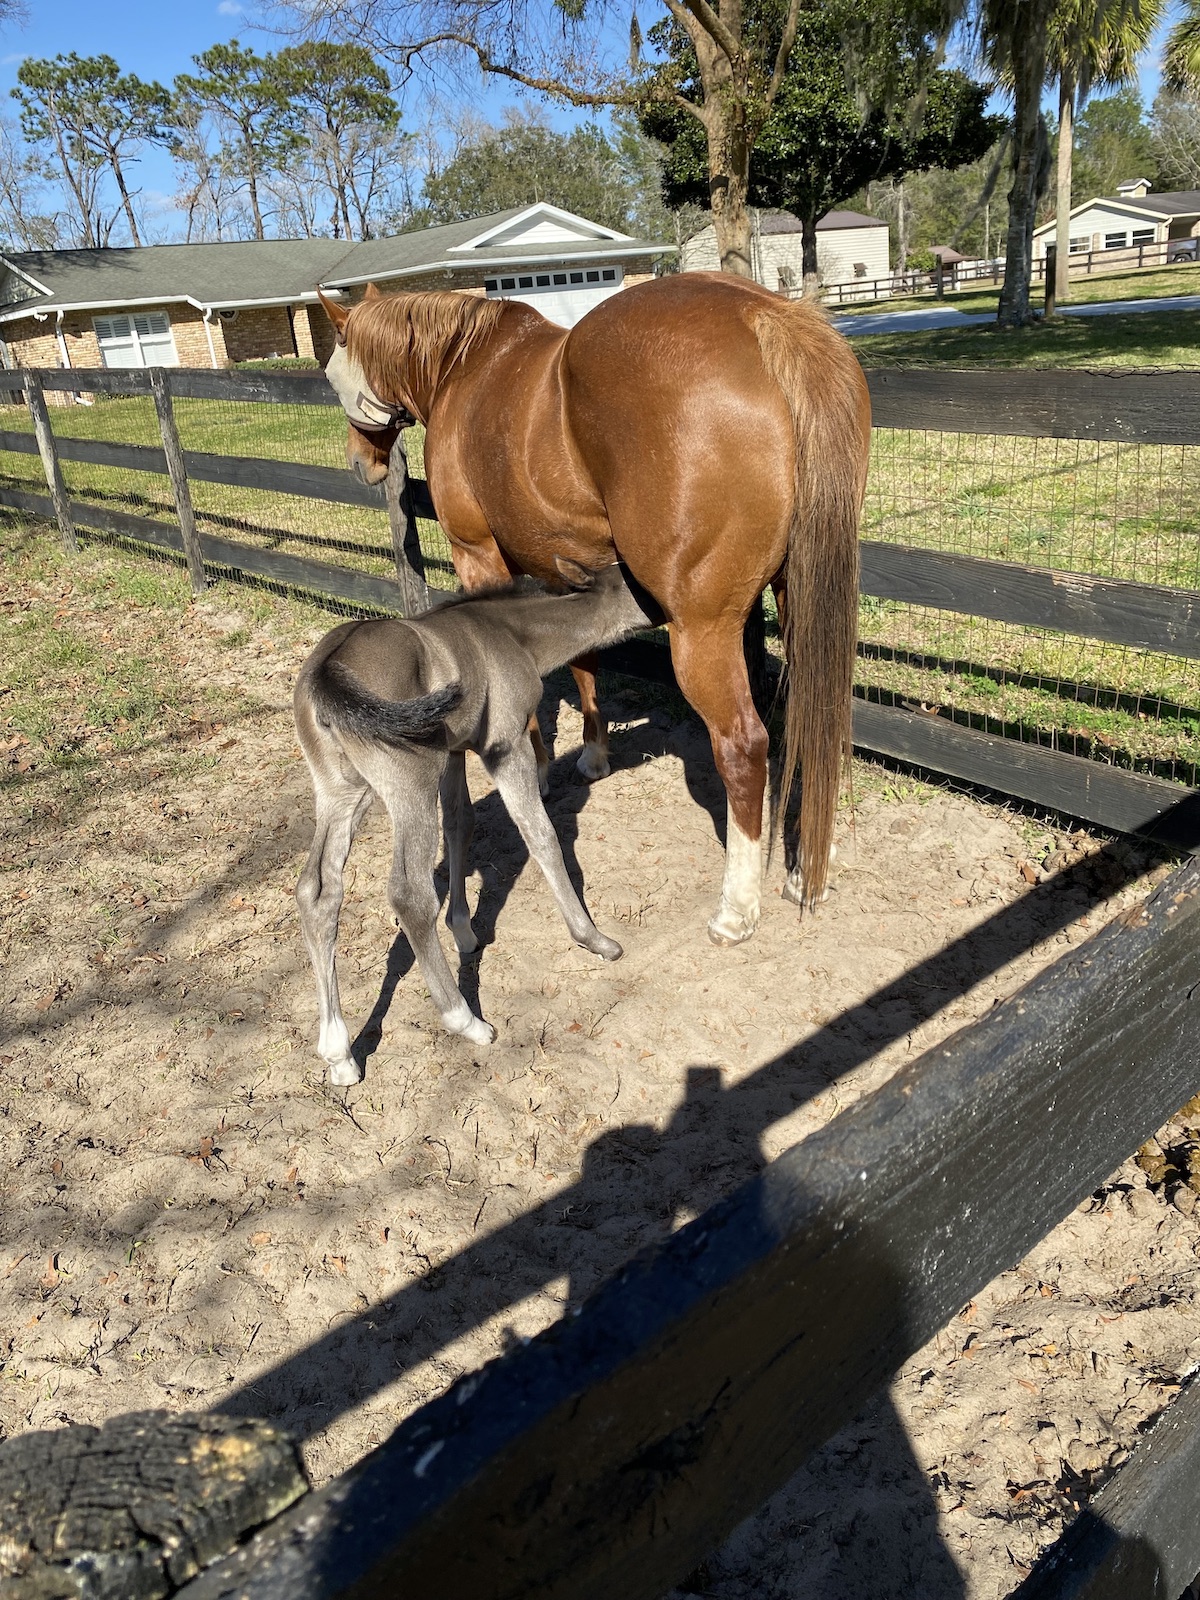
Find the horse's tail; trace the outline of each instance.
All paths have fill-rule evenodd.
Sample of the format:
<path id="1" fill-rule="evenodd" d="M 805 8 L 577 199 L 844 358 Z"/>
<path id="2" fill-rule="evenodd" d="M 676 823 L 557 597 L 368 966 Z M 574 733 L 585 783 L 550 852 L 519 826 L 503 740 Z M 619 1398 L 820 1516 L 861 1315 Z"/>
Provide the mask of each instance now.
<path id="1" fill-rule="evenodd" d="M 795 437 L 795 497 L 785 565 L 786 595 L 783 623 L 788 682 L 783 763 L 776 804 L 783 817 L 798 767 L 802 774 L 798 865 L 803 878 L 805 903 L 810 907 L 823 897 L 826 887 L 838 796 L 851 753 L 853 676 L 857 634 L 859 564 L 858 529 L 865 487 L 870 415 L 865 379 L 853 353 L 819 310 L 802 302 L 781 301 L 757 310 L 756 332 L 766 368 L 785 393 L 791 412 Z"/>
<path id="2" fill-rule="evenodd" d="M 396 746 L 437 743 L 445 735 L 447 717 L 463 700 L 462 684 L 454 683 L 411 700 L 390 701 L 373 693 L 339 661 L 328 658 L 317 667 L 311 682 L 312 701 L 319 721 L 360 739 Z"/>

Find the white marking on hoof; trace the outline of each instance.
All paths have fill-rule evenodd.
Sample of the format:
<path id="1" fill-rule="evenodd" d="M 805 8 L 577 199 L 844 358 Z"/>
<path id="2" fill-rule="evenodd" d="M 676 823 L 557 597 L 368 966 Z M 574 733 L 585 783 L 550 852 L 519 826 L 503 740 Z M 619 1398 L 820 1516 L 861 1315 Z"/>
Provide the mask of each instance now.
<path id="1" fill-rule="evenodd" d="M 756 930 L 758 919 L 756 915 L 752 920 L 736 912 L 722 901 L 718 911 L 709 922 L 707 931 L 711 942 L 722 947 L 732 947 L 749 939 Z"/>
<path id="2" fill-rule="evenodd" d="M 709 938 L 720 946 L 736 945 L 751 937 L 758 924 L 760 912 L 762 848 L 761 838 L 752 840 L 739 828 L 730 809 L 727 813 L 727 843 L 725 872 L 718 909 L 708 924 Z"/>
<path id="3" fill-rule="evenodd" d="M 805 893 L 803 876 L 797 866 L 788 876 L 782 892 L 785 899 L 805 909 L 811 904 L 809 898 Z M 830 898 L 831 888 L 828 884 L 814 903 L 823 904 Z M 837 844 L 831 844 L 829 855 L 830 867 L 835 862 L 838 852 Z"/>
<path id="4" fill-rule="evenodd" d="M 338 1087 L 347 1087 L 352 1086 L 362 1081 L 364 1076 L 364 1069 L 352 1058 L 347 1058 L 342 1060 L 329 1063 L 329 1076 L 331 1085 Z"/>
<path id="5" fill-rule="evenodd" d="M 611 770 L 607 748 L 595 743 L 584 744 L 582 752 L 577 762 L 577 771 L 587 782 L 593 782 L 608 776 Z"/>
<path id="6" fill-rule="evenodd" d="M 480 1018 L 472 1017 L 471 1023 L 460 1031 L 462 1036 L 475 1044 L 483 1046 L 490 1045 L 495 1041 L 497 1034 L 495 1027 Z"/>

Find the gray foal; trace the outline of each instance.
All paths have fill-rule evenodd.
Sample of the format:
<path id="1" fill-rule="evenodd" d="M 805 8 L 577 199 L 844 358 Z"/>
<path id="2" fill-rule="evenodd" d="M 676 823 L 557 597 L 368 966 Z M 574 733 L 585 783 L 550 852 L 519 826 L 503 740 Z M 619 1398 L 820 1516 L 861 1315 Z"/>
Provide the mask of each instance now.
<path id="1" fill-rule="evenodd" d="M 472 1012 L 454 980 L 436 933 L 438 898 L 433 879 L 438 843 L 438 796 L 442 807 L 449 880 L 447 921 L 460 954 L 477 949 L 465 897 L 465 857 L 473 826 L 473 809 L 466 783 L 465 751 L 477 752 L 552 891 L 574 941 L 609 962 L 621 957 L 621 945 L 599 932 L 571 885 L 558 841 L 541 799 L 536 761 L 527 730 L 541 695 L 545 673 L 649 623 L 617 563 L 594 575 L 573 562 L 558 561 L 560 572 L 576 591 L 563 595 L 510 591 L 462 597 L 411 620 L 355 621 L 335 628 L 320 642 L 301 670 L 294 694 L 295 723 L 315 789 L 316 823 L 313 844 L 296 891 L 303 934 L 316 976 L 320 1023 L 318 1049 L 336 1086 L 352 1085 L 363 1078 L 341 1010 L 335 964 L 335 945 L 343 892 L 343 872 L 355 832 L 376 794 L 392 820 L 394 849 L 388 896 L 447 1029 L 481 1045 L 493 1042 L 496 1030 Z"/>

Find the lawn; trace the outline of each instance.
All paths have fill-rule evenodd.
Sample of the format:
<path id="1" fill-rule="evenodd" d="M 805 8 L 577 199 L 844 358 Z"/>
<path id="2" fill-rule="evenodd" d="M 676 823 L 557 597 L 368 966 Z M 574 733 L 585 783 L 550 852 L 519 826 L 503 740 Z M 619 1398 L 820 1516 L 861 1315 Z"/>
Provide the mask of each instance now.
<path id="1" fill-rule="evenodd" d="M 1001 329 L 992 324 L 919 332 L 854 336 L 853 349 L 864 367 L 989 366 L 1011 368 L 1087 368 L 1091 367 L 1188 368 L 1200 366 L 1200 310 L 1083 316 L 1060 316 L 1019 329 Z"/>
<path id="2" fill-rule="evenodd" d="M 1073 304 L 1113 302 L 1123 300 L 1200 294 L 1200 264 L 1176 266 L 1076 276 L 1072 278 L 1069 301 Z M 967 314 L 995 313 L 999 298 L 999 286 L 980 287 L 976 281 L 957 290 L 946 290 L 943 304 Z M 852 305 L 833 305 L 830 309 L 840 317 L 929 308 L 938 303 L 931 295 L 897 297 Z M 1039 307 L 1044 299 L 1044 285 L 1035 282 L 1032 299 Z"/>
<path id="3" fill-rule="evenodd" d="M 1200 589 L 1200 538 L 1194 509 L 1200 497 L 1200 450 L 1075 441 L 878 430 L 874 437 L 864 532 L 866 538 L 1189 589 Z M 864 599 L 861 615 L 860 691 L 940 708 L 946 716 L 1192 782 L 1200 779 L 1200 695 L 1196 663 L 910 605 Z M 937 359 L 930 351 L 945 349 L 950 360 L 1034 365 L 1179 364 L 1164 353 L 1192 355 L 1200 343 L 1200 313 L 1073 319 L 1010 334 L 993 329 L 854 341 L 868 365 Z M 384 512 L 196 482 L 191 487 L 202 529 L 383 575 L 394 569 Z M 185 449 L 342 467 L 345 424 L 333 408 L 180 400 L 176 412 Z M 164 519 L 174 516 L 166 477 L 68 462 L 63 467 L 73 496 Z M 151 401 L 124 398 L 52 411 L 58 435 L 154 444 L 158 435 Z M 37 456 L 0 455 L 0 482 L 45 493 Z M 420 525 L 432 582 L 454 586 L 444 537 L 435 524 Z M 414 474 L 422 471 L 423 437 L 419 428 L 407 440 Z M 29 428 L 23 411 L 8 409 L 0 426 Z"/>

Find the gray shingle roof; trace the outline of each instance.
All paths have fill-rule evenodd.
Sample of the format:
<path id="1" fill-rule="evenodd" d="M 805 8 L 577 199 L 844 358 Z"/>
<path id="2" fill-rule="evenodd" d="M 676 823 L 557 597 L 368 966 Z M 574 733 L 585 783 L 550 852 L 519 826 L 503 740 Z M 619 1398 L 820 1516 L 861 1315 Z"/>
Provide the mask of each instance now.
<path id="1" fill-rule="evenodd" d="M 1124 195 L 1105 197 L 1113 203 L 1152 214 L 1163 215 L 1200 215 L 1200 191 L 1176 191 L 1156 194 L 1152 193 L 1139 197 Z"/>
<path id="2" fill-rule="evenodd" d="M 37 311 L 189 301 L 208 307 L 226 307 L 264 301 L 289 302 L 312 297 L 317 286 L 338 287 L 440 267 L 452 269 L 522 260 L 660 253 L 672 247 L 641 240 L 580 239 L 577 243 L 489 245 L 455 254 L 455 248 L 529 211 L 526 205 L 482 217 L 390 237 L 358 242 L 318 239 L 158 245 L 138 247 L 6 253 L 2 259 L 50 291 L 48 296 L 17 280 L 11 301 L 0 309 L 3 320 Z"/>

